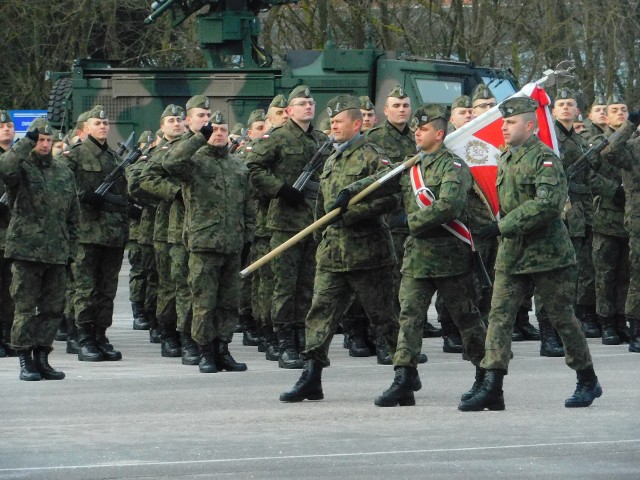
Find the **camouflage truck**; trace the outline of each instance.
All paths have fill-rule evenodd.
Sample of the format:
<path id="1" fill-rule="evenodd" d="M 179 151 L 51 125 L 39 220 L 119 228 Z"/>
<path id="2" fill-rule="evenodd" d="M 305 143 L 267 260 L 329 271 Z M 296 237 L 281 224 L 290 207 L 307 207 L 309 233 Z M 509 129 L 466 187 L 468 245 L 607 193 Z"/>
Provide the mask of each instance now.
<path id="1" fill-rule="evenodd" d="M 454 98 L 462 94 L 469 94 L 478 83 L 488 84 L 499 101 L 515 92 L 516 82 L 511 73 L 461 62 L 403 57 L 372 47 L 361 49 L 339 49 L 329 40 L 323 50 L 288 51 L 284 57 L 286 64 L 282 69 L 271 68 L 271 56 L 257 44 L 260 32 L 259 12 L 284 3 L 294 3 L 299 0 L 158 0 L 152 4 L 152 12 L 144 23 L 151 24 L 160 14 L 171 12 L 173 27 L 177 26 L 189 16 L 195 14 L 198 42 L 207 60 L 208 69 L 157 69 L 119 68 L 105 61 L 77 60 L 71 72 L 54 74 L 54 85 L 50 96 L 48 114 L 50 121 L 65 131 L 72 127 L 78 115 L 95 104 L 104 104 L 112 124 L 110 142 L 122 141 L 131 131 L 156 130 L 161 112 L 170 103 L 184 105 L 188 98 L 196 94 L 205 94 L 212 100 L 212 109 L 222 111 L 232 126 L 237 122 L 245 123 L 251 111 L 258 108 L 267 108 L 272 98 L 279 93 L 286 94 L 297 85 L 305 84 L 310 87 L 319 106 L 317 123 L 326 115 L 323 107 L 329 99 L 338 94 L 368 95 L 374 102 L 381 118 L 386 94 L 397 84 L 403 85 L 415 106 L 428 102 L 450 105 Z"/>

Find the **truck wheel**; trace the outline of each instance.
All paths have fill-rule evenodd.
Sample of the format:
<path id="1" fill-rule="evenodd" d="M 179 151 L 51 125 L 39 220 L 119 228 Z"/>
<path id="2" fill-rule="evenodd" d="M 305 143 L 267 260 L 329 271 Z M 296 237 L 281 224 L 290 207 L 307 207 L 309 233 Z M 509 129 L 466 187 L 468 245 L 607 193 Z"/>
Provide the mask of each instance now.
<path id="1" fill-rule="evenodd" d="M 68 123 L 73 120 L 65 117 L 65 110 L 69 111 L 66 107 L 68 97 L 72 87 L 72 77 L 58 78 L 53 85 L 49 98 L 48 107 L 48 119 L 58 129 L 64 128 L 63 121 Z"/>

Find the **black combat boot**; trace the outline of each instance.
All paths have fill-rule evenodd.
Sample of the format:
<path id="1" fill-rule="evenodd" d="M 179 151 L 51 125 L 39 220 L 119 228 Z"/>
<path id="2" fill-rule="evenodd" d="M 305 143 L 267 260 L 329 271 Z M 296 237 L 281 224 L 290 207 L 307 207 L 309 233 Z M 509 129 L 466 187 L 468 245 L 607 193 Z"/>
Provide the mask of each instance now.
<path id="1" fill-rule="evenodd" d="M 565 401 L 565 407 L 570 408 L 578 408 L 590 406 L 595 399 L 600 397 L 603 392 L 592 366 L 588 368 L 577 372 L 577 378 L 578 380 L 576 389 L 572 396 Z"/>
<path id="2" fill-rule="evenodd" d="M 66 318 L 67 326 L 67 338 L 66 353 L 71 354 L 77 354 L 79 350 L 78 339 L 78 334 L 77 329 L 75 323 L 75 319 L 73 315 L 69 316 L 71 317 Z"/>
<path id="3" fill-rule="evenodd" d="M 458 407 L 459 411 L 481 411 L 485 409 L 492 410 L 504 410 L 505 408 L 503 392 L 502 388 L 503 384 L 504 371 L 492 369 L 493 370 L 486 370 L 484 376 L 482 383 L 473 396 L 465 400 L 461 401 Z"/>
<path id="4" fill-rule="evenodd" d="M 49 380 L 61 380 L 65 378 L 64 372 L 57 370 L 50 366 L 48 359 L 49 354 L 54 349 L 51 347 L 36 347 L 33 352 L 34 362 L 34 367 L 40 374 L 42 379 Z"/>
<path id="5" fill-rule="evenodd" d="M 228 347 L 229 342 L 224 341 L 218 338 L 214 339 L 214 360 L 218 371 L 240 372 L 247 370 L 247 366 L 245 363 L 237 362 L 230 353 Z"/>
<path id="6" fill-rule="evenodd" d="M 616 318 L 613 316 L 600 316 L 600 321 L 602 328 L 602 344 L 607 345 L 619 345 L 621 342 L 620 338 L 618 335 L 616 325 Z"/>
<path id="7" fill-rule="evenodd" d="M 32 349 L 17 349 L 18 354 L 20 366 L 20 372 L 19 376 L 20 380 L 29 381 L 38 381 L 42 379 L 41 375 L 35 367 L 33 363 L 32 356 Z"/>
<path id="8" fill-rule="evenodd" d="M 198 365 L 200 361 L 200 355 L 198 350 L 198 346 L 192 338 L 189 332 L 181 332 L 180 335 L 181 346 L 182 364 L 185 365 Z"/>
<path id="9" fill-rule="evenodd" d="M 384 336 L 380 332 L 376 332 L 376 351 L 377 363 L 381 365 L 392 365 L 393 362 L 386 342 Z"/>
<path id="10" fill-rule="evenodd" d="M 61 321 L 57 332 L 55 337 L 55 341 L 66 341 L 67 339 L 67 323 L 65 318 L 63 317 Z"/>
<path id="11" fill-rule="evenodd" d="M 565 355 L 563 346 L 561 346 L 555 330 L 546 316 L 541 315 L 538 320 L 539 321 L 541 341 L 540 350 L 540 356 L 553 357 L 562 357 Z"/>
<path id="12" fill-rule="evenodd" d="M 4 344 L 0 342 L 0 358 L 8 357 L 7 356 L 6 351 L 4 347 Z"/>
<path id="13" fill-rule="evenodd" d="M 162 326 L 160 328 L 162 340 L 161 345 L 161 357 L 169 357 L 173 358 L 182 356 L 181 346 L 178 340 L 178 332 L 172 329 Z"/>
<path id="14" fill-rule="evenodd" d="M 148 312 L 147 316 L 150 325 L 149 329 L 149 339 L 150 343 L 157 344 L 162 344 L 162 337 L 159 323 L 156 316 L 154 312 Z"/>
<path id="15" fill-rule="evenodd" d="M 415 380 L 417 373 L 416 367 L 396 366 L 394 380 L 389 388 L 374 400 L 375 405 L 381 407 L 410 406 L 415 405 L 414 388 L 416 385 Z"/>
<path id="16" fill-rule="evenodd" d="M 522 336 L 524 341 L 537 341 L 541 338 L 539 330 L 532 325 L 529 320 L 529 313 L 526 307 L 520 307 L 517 314 L 515 323 Z"/>
<path id="17" fill-rule="evenodd" d="M 423 327 L 423 338 L 437 338 L 442 336 L 442 332 L 441 328 L 436 327 L 429 322 L 425 319 Z"/>
<path id="18" fill-rule="evenodd" d="M 213 342 L 206 344 L 202 345 L 198 345 L 198 349 L 200 354 L 199 369 L 200 373 L 217 373 L 214 355 L 214 347 Z"/>
<path id="19" fill-rule="evenodd" d="M 600 338 L 602 335 L 598 324 L 595 310 L 595 306 L 581 305 L 576 305 L 575 312 L 576 317 L 580 320 L 584 334 L 586 338 Z"/>
<path id="20" fill-rule="evenodd" d="M 523 341 L 524 339 L 523 335 L 519 328 L 519 327 L 515 321 L 513 327 L 513 328 L 511 336 L 512 340 L 512 342 L 516 342 Z"/>
<path id="21" fill-rule="evenodd" d="M 240 315 L 239 322 L 242 327 L 243 332 L 243 342 L 242 342 L 244 346 L 259 346 L 259 338 L 257 332 L 256 323 L 254 317 L 250 314 L 244 314 Z"/>
<path id="22" fill-rule="evenodd" d="M 629 330 L 627 324 L 627 319 L 625 315 L 616 315 L 616 329 L 621 343 L 629 343 Z"/>
<path id="23" fill-rule="evenodd" d="M 281 402 L 300 402 L 304 400 L 321 400 L 324 398 L 321 381 L 321 375 L 323 367 L 315 360 L 308 360 L 304 362 L 303 371 L 299 379 L 290 391 L 282 393 L 279 398 Z"/>
<path id="24" fill-rule="evenodd" d="M 122 359 L 122 355 L 120 351 L 115 350 L 112 344 L 110 344 L 109 340 L 106 336 L 106 328 L 102 327 L 96 326 L 96 342 L 97 348 L 102 352 L 105 361 L 118 361 Z"/>
<path id="25" fill-rule="evenodd" d="M 265 359 L 271 361 L 279 361 L 279 352 L 278 343 L 275 332 L 273 330 L 272 326 L 269 325 L 264 327 Z"/>
<path id="26" fill-rule="evenodd" d="M 258 343 L 258 352 L 262 353 L 266 353 L 266 347 L 264 331 L 262 324 L 258 321 L 256 324 L 256 331 Z"/>
<path id="27" fill-rule="evenodd" d="M 286 369 L 302 369 L 304 365 L 302 360 L 299 355 L 296 343 L 296 333 L 292 326 L 282 326 L 277 333 L 277 337 L 279 346 L 279 367 Z"/>
<path id="28" fill-rule="evenodd" d="M 630 331 L 629 347 L 628 348 L 629 352 L 640 353 L 640 320 L 629 317 Z"/>
<path id="29" fill-rule="evenodd" d="M 348 344 L 349 355 L 353 357 L 367 357 L 371 356 L 371 351 L 367 343 L 367 339 L 368 331 L 367 333 L 368 319 L 359 315 L 355 315 L 344 324 L 346 330 L 347 330 L 349 339 Z"/>
<path id="30" fill-rule="evenodd" d="M 475 380 L 470 390 L 461 396 L 461 401 L 466 401 L 473 397 L 479 390 L 481 386 L 484 379 L 486 370 L 476 366 Z"/>
<path id="31" fill-rule="evenodd" d="M 96 336 L 95 328 L 94 324 L 84 323 L 77 326 L 79 350 L 78 351 L 78 360 L 83 361 L 99 362 L 104 360 L 104 355 L 97 345 L 95 336 Z"/>
<path id="32" fill-rule="evenodd" d="M 463 349 L 463 343 L 460 334 L 456 332 L 447 335 L 443 337 L 443 352 L 448 353 L 462 353 Z"/>
<path id="33" fill-rule="evenodd" d="M 133 330 L 150 330 L 150 321 L 146 314 L 143 302 L 135 301 L 137 302 L 131 302 L 133 321 Z"/>
<path id="34" fill-rule="evenodd" d="M 2 322 L 0 329 L 0 333 L 2 338 L 2 347 L 5 353 L 5 357 L 15 357 L 19 355 L 18 351 L 10 345 L 11 339 L 11 331 L 12 325 Z"/>

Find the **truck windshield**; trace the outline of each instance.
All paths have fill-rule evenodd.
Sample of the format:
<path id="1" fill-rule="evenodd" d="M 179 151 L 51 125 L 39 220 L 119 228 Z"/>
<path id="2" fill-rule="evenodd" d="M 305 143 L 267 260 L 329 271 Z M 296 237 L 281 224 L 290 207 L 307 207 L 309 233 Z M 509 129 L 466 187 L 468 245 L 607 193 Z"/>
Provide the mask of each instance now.
<path id="1" fill-rule="evenodd" d="M 502 101 L 516 93 L 516 91 L 511 81 L 504 78 L 500 78 L 485 76 L 482 77 L 484 83 L 489 87 L 498 102 Z"/>
<path id="2" fill-rule="evenodd" d="M 456 98 L 462 94 L 462 82 L 447 80 L 437 80 L 420 78 L 416 78 L 415 81 L 423 104 L 432 103 L 447 105 L 451 105 Z"/>

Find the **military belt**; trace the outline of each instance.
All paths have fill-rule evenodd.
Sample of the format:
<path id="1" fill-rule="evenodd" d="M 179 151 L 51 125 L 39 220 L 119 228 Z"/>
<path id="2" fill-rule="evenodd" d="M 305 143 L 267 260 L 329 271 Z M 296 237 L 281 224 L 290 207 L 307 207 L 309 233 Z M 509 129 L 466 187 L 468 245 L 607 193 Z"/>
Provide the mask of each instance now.
<path id="1" fill-rule="evenodd" d="M 450 233 L 441 226 L 429 230 L 415 237 L 422 239 L 430 238 L 451 237 L 451 233 Z"/>

